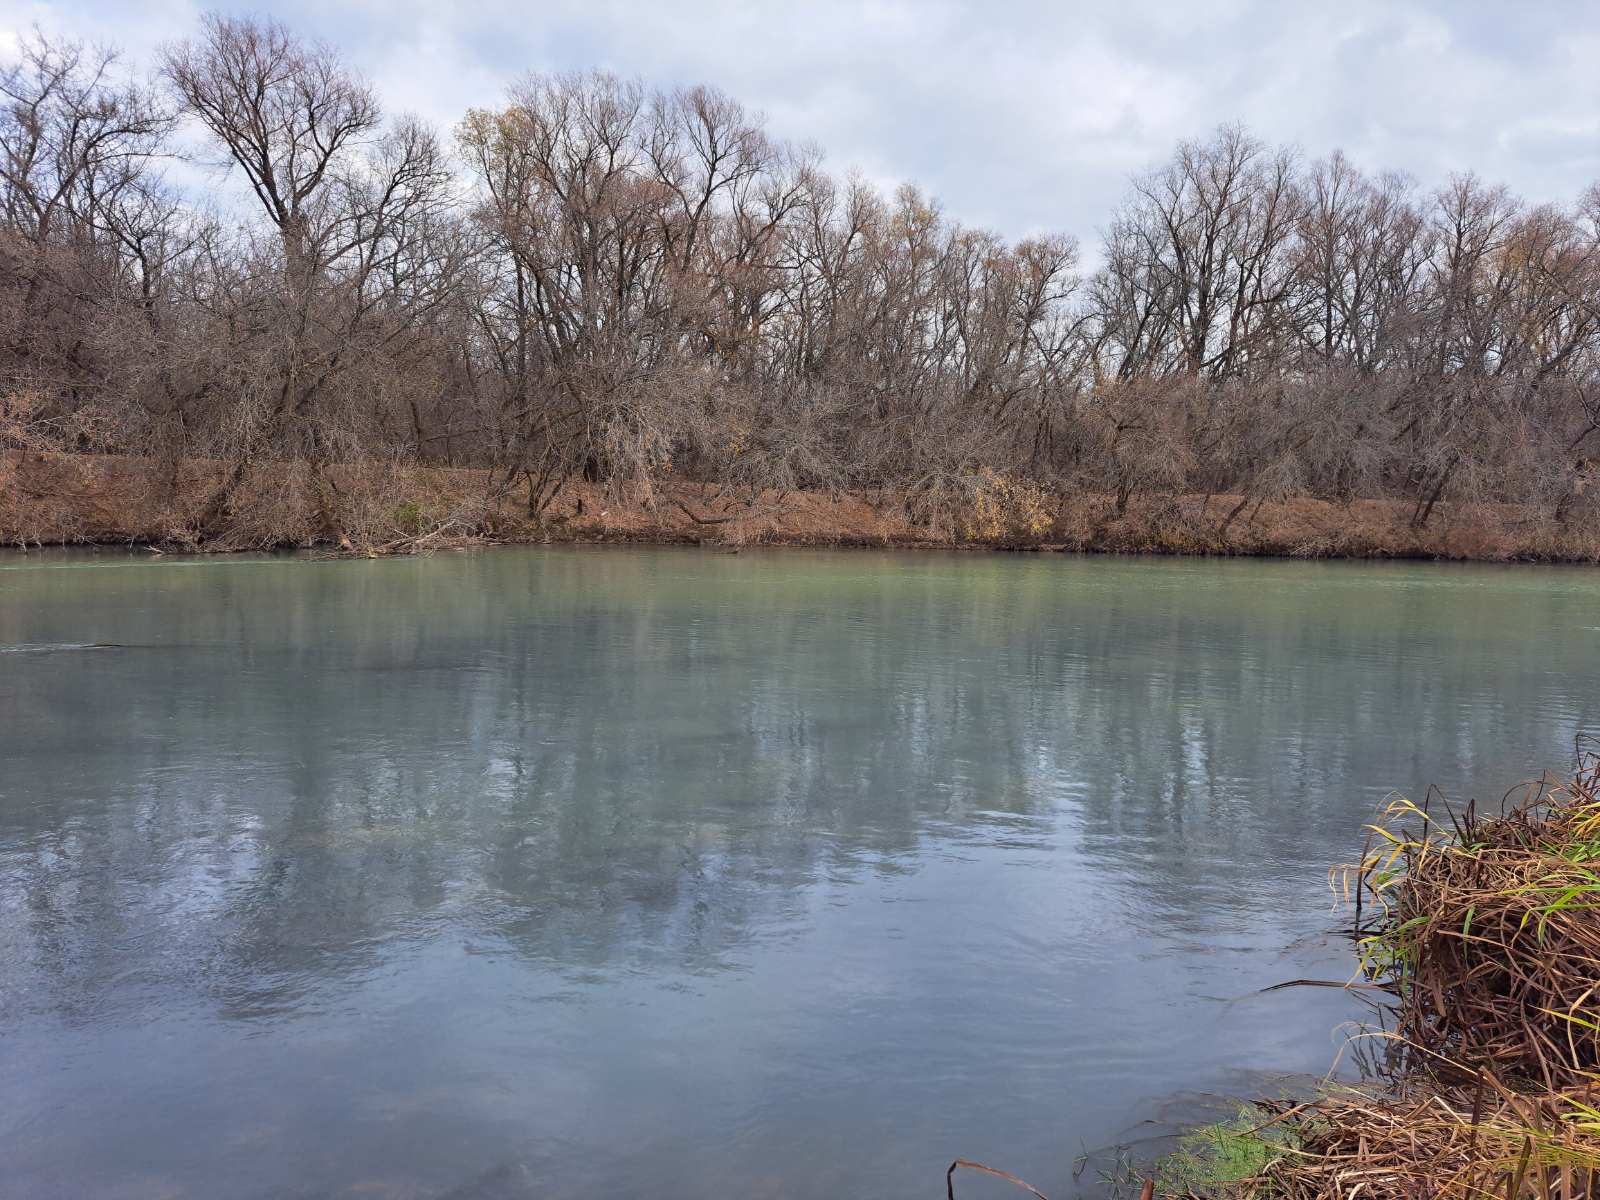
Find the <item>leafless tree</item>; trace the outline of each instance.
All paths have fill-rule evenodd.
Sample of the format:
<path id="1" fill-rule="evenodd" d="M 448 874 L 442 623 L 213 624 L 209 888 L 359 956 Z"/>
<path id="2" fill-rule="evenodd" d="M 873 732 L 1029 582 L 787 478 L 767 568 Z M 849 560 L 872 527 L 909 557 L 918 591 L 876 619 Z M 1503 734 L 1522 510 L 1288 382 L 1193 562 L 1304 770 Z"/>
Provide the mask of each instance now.
<path id="1" fill-rule="evenodd" d="M 385 118 L 372 89 L 335 51 L 271 21 L 212 15 L 160 57 L 161 86 L 141 84 L 108 51 L 32 36 L 0 77 L 0 428 L 6 447 L 120 452 L 153 465 L 147 502 L 169 509 L 173 534 L 229 546 L 333 537 L 381 547 L 419 524 L 392 503 L 394 480 L 420 466 L 475 467 L 484 514 L 514 495 L 541 519 L 579 476 L 641 505 L 670 499 L 710 523 L 805 489 L 862 492 L 943 529 L 990 492 L 1075 498 L 1113 520 L 1157 511 L 1224 542 L 1272 500 L 1383 498 L 1426 528 L 1440 509 L 1492 501 L 1574 529 L 1591 506 L 1600 409 L 1600 191 L 1571 206 L 1528 204 L 1470 175 L 1428 192 L 1398 173 L 1368 173 L 1338 152 L 1311 163 L 1227 125 L 1133 179 L 1086 277 L 1075 240 L 1058 234 L 1015 241 L 960 223 L 915 185 L 889 192 L 824 170 L 819 152 L 771 137 L 760 115 L 708 86 L 658 91 L 602 72 L 528 77 L 460 122 L 448 146 L 413 118 Z M 243 186 L 210 206 L 164 177 L 182 116 L 205 134 L 206 156 Z"/>

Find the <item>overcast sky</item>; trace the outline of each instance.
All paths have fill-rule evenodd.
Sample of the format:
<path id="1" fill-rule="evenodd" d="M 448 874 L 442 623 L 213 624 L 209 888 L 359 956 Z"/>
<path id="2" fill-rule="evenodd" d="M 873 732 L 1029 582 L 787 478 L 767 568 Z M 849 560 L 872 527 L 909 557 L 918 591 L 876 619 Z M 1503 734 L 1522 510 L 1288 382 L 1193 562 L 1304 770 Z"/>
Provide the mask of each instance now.
<path id="1" fill-rule="evenodd" d="M 375 82 L 388 110 L 416 112 L 447 130 L 468 106 L 494 103 L 506 82 L 525 72 L 600 66 L 656 84 L 711 82 L 765 113 L 774 134 L 819 144 L 835 171 L 853 167 L 884 183 L 915 179 L 940 198 L 952 216 L 1014 236 L 1060 229 L 1093 244 L 1132 172 L 1165 156 L 1177 140 L 1237 119 L 1268 140 L 1292 143 L 1313 158 L 1340 146 L 1366 168 L 1404 168 L 1427 184 L 1469 167 L 1536 200 L 1569 200 L 1600 173 L 1600 6 L 1578 0 L 1530 0 L 1520 5 L 1443 0 L 1224 0 L 1212 3 L 886 0 L 855 4 L 828 0 L 626 0 L 298 0 L 275 4 L 193 4 L 185 0 L 0 0 L 0 37 L 10 42 L 30 26 L 121 44 L 136 62 L 149 63 L 160 42 L 189 35 L 202 8 L 273 13 L 298 31 L 336 43 Z"/>

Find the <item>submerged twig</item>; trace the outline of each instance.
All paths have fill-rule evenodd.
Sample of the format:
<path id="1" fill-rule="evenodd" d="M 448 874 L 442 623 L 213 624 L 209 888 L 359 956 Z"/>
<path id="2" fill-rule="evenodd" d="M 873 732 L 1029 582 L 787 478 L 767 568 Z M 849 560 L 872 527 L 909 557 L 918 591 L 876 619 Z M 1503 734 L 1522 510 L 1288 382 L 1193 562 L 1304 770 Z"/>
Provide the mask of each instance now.
<path id="1" fill-rule="evenodd" d="M 1040 1200 L 1049 1200 L 1040 1191 L 1013 1174 L 999 1169 L 990 1167 L 972 1160 L 957 1157 L 947 1170 L 947 1200 L 954 1200 L 953 1176 L 958 1168 L 964 1168 L 981 1172 L 1003 1179 L 1029 1192 Z M 1154 1185 L 1147 1185 L 1146 1200 Z"/>

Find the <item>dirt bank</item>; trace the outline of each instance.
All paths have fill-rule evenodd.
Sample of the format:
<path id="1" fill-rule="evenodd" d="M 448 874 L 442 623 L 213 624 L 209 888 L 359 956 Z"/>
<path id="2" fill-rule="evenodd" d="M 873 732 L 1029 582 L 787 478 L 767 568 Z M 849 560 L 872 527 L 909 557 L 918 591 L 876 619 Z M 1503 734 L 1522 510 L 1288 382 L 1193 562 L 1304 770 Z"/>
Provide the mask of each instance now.
<path id="1" fill-rule="evenodd" d="M 1140 496 L 1119 514 L 1111 498 L 1090 494 L 1058 495 L 984 479 L 935 507 L 878 491 L 729 493 L 709 485 L 675 482 L 643 489 L 568 482 L 541 514 L 530 514 L 522 488 L 497 489 L 481 470 L 376 466 L 334 468 L 313 479 L 297 464 L 258 464 L 244 487 L 233 489 L 227 513 L 207 512 L 224 470 L 218 463 L 54 454 L 9 455 L 0 461 L 0 543 L 16 546 L 86 543 L 127 543 L 219 551 L 291 546 L 340 545 L 359 552 L 403 552 L 472 539 L 505 542 L 611 542 L 1020 549 L 1024 550 L 1345 558 L 1412 558 L 1475 561 L 1600 562 L 1600 523 L 1579 518 L 1559 523 L 1548 513 L 1508 504 L 1439 504 L 1419 528 L 1410 502 L 1386 500 L 1250 499 L 1226 495 Z"/>

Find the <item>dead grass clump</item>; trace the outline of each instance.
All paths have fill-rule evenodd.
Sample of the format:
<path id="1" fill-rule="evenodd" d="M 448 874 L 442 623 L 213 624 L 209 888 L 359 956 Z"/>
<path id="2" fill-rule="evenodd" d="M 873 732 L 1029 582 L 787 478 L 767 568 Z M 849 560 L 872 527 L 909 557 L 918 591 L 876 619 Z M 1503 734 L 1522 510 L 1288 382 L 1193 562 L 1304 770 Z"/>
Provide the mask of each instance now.
<path id="1" fill-rule="evenodd" d="M 1497 815 L 1430 813 L 1406 801 L 1394 802 L 1384 823 L 1373 827 L 1379 844 L 1356 868 L 1359 887 L 1378 904 L 1377 925 L 1360 940 L 1363 970 L 1369 979 L 1390 983 L 1398 994 L 1399 1036 L 1422 1060 L 1419 1066 L 1448 1061 L 1553 1092 L 1588 1085 L 1600 1069 L 1600 802 L 1600 751 L 1584 753 L 1575 776 L 1562 784 L 1544 779 L 1528 785 Z"/>
<path id="2" fill-rule="evenodd" d="M 1430 1091 L 1407 1100 L 1352 1092 L 1278 1110 L 1263 1126 L 1279 1126 L 1286 1132 L 1278 1151 L 1255 1176 L 1236 1184 L 1236 1195 L 1256 1200 L 1456 1200 L 1593 1200 L 1600 1195 L 1600 1114 L 1588 1092 L 1527 1096 L 1514 1093 L 1485 1076 L 1481 1087 L 1448 1092 Z"/>
<path id="3" fill-rule="evenodd" d="M 1399 1051 L 1386 1064 L 1393 1074 L 1387 1090 L 1337 1092 L 1303 1104 L 1261 1104 L 1270 1117 L 1254 1130 L 1230 1130 L 1230 1145 L 1260 1134 L 1259 1169 L 1186 1192 L 1266 1200 L 1600 1200 L 1600 864 L 1600 749 L 1589 749 L 1568 781 L 1540 780 L 1509 793 L 1495 814 L 1396 800 L 1372 831 L 1376 847 L 1341 873 L 1348 893 L 1373 904 L 1358 941 L 1364 980 L 1393 990 L 1398 1029 L 1386 1036 Z"/>

